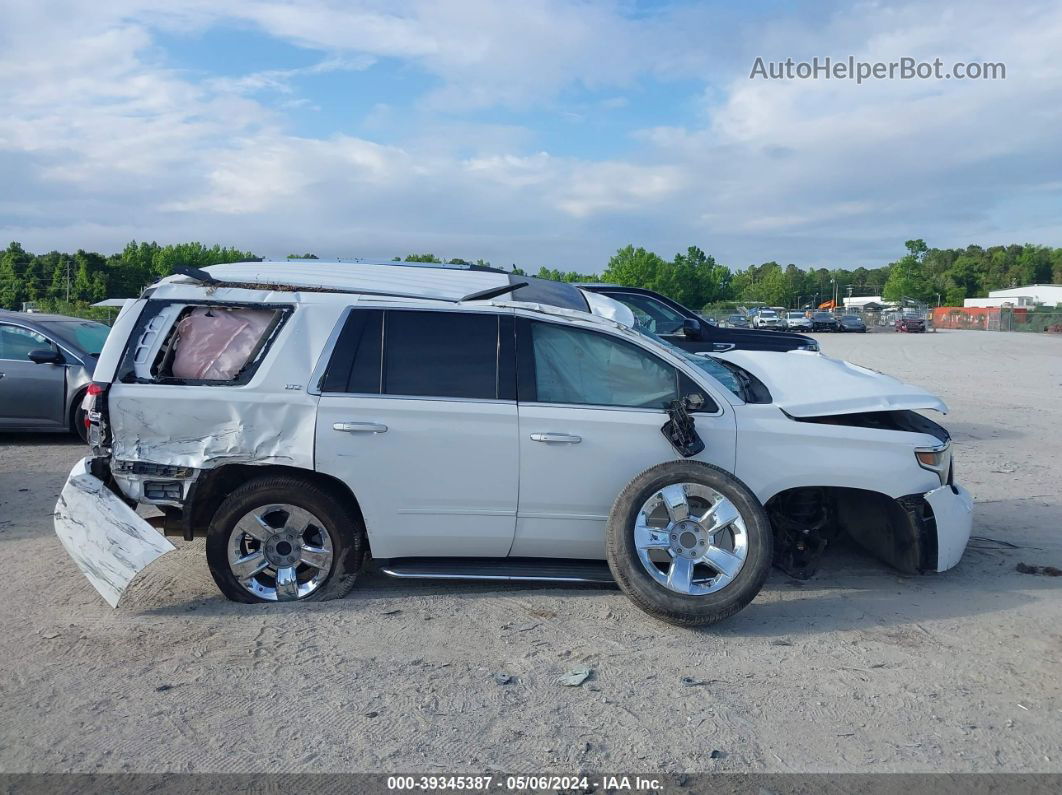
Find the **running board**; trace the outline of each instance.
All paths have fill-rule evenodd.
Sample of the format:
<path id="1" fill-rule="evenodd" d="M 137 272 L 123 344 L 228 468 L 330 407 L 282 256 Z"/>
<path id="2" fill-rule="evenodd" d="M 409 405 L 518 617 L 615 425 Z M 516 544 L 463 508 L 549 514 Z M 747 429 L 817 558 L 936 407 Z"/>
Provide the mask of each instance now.
<path id="1" fill-rule="evenodd" d="M 397 558 L 376 561 L 380 571 L 389 576 L 397 578 L 435 579 L 444 580 L 476 580 L 510 582 L 550 582 L 616 584 L 605 561 L 516 558 Z"/>

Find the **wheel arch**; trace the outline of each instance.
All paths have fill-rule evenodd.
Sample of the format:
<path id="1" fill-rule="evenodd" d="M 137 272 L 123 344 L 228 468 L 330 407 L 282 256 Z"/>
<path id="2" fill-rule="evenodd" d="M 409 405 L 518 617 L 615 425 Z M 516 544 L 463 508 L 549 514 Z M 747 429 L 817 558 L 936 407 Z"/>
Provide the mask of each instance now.
<path id="1" fill-rule="evenodd" d="M 904 573 L 913 574 L 929 570 L 929 563 L 937 558 L 937 542 L 932 510 L 920 492 L 896 497 L 882 491 L 858 487 L 826 485 L 793 487 L 776 492 L 763 503 L 774 530 L 776 562 L 785 570 L 800 578 L 810 577 L 817 565 L 815 559 L 825 546 L 815 549 L 815 538 L 844 534 L 869 553 Z M 811 558 L 802 562 L 792 557 L 794 540 L 810 546 Z"/>
<path id="2" fill-rule="evenodd" d="M 315 485 L 327 491 L 338 500 L 350 506 L 364 526 L 364 517 L 357 497 L 346 483 L 331 475 L 298 467 L 281 465 L 254 465 L 233 463 L 202 471 L 190 488 L 186 502 L 180 518 L 181 528 L 186 539 L 205 535 L 208 525 L 224 499 L 234 488 L 252 480 L 281 475 L 296 478 Z"/>

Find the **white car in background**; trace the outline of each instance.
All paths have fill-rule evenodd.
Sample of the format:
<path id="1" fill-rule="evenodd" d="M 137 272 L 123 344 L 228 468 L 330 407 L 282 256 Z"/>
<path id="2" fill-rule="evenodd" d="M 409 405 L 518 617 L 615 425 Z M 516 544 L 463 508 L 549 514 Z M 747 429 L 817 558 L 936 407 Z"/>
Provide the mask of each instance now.
<path id="1" fill-rule="evenodd" d="M 772 309 L 761 309 L 754 314 L 752 319 L 753 327 L 759 329 L 777 329 L 782 327 L 782 321 L 778 313 Z"/>
<path id="2" fill-rule="evenodd" d="M 72 559 L 114 607 L 136 573 L 175 547 L 165 536 L 204 537 L 208 568 L 224 596 L 242 602 L 315 601 L 345 596 L 370 556 L 383 572 L 396 577 L 550 581 L 615 581 L 639 608 L 663 620 L 686 626 L 716 622 L 743 608 L 759 593 L 772 561 L 795 574 L 808 574 L 831 538 L 843 532 L 904 573 L 943 571 L 958 563 L 970 533 L 972 500 L 954 481 L 947 430 L 916 412 L 946 407 L 922 388 L 813 352 L 730 351 L 717 356 L 688 353 L 633 329 L 633 317 L 600 301 L 588 312 L 516 299 L 523 282 L 494 274 L 386 266 L 261 262 L 223 265 L 166 278 L 121 310 L 99 359 L 87 405 L 92 453 L 74 467 L 56 505 L 55 528 Z M 159 529 L 140 517 L 129 504 L 154 506 L 165 514 Z"/>
<path id="3" fill-rule="evenodd" d="M 787 311 L 783 319 L 783 328 L 796 330 L 809 331 L 812 329 L 812 322 L 803 311 Z"/>

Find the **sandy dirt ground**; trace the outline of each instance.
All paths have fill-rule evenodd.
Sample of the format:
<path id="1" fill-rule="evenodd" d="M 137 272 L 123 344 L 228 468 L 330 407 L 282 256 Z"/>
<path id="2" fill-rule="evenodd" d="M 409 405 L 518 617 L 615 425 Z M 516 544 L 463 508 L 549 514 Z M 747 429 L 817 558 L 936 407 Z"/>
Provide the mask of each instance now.
<path id="1" fill-rule="evenodd" d="M 798 582 L 775 570 L 753 605 L 723 625 L 699 631 L 677 629 L 644 617 L 616 589 L 419 584 L 369 574 L 346 599 L 318 605 L 254 606 L 231 604 L 219 595 L 206 569 L 201 541 L 185 543 L 144 572 L 118 610 L 109 609 L 70 562 L 52 531 L 51 514 L 58 491 L 82 448 L 63 437 L 0 435 L 0 658 L 0 771 L 234 771 L 511 772 L 644 771 L 1062 771 L 1062 579 L 1017 573 L 1017 563 L 1062 565 L 1062 339 L 1019 334 L 943 331 L 925 335 L 824 335 L 824 351 L 935 389 L 950 403 L 958 476 L 977 500 L 976 539 L 957 568 L 943 575 L 904 578 L 854 549 L 833 549 L 812 581 Z M 594 672 L 582 687 L 560 687 L 557 676 L 584 664 Z"/>

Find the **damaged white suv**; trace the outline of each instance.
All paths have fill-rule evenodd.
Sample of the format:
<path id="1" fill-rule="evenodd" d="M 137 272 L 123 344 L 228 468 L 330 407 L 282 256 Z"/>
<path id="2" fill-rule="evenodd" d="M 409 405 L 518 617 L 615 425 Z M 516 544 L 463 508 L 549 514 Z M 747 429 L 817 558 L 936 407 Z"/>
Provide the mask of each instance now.
<path id="1" fill-rule="evenodd" d="M 331 599 L 347 593 L 370 554 L 382 571 L 400 577 L 575 581 L 614 580 L 638 606 L 660 619 L 687 625 L 715 622 L 745 607 L 760 590 L 771 562 L 805 576 L 830 539 L 842 532 L 904 572 L 942 571 L 958 563 L 970 534 L 972 499 L 953 482 L 949 434 L 915 410 L 946 410 L 939 398 L 887 376 L 808 351 L 692 355 L 636 331 L 620 307 L 599 295 L 565 304 L 551 288 L 530 287 L 498 273 L 374 265 L 264 263 L 230 264 L 165 279 L 123 309 L 100 357 L 87 403 L 93 454 L 75 466 L 57 504 L 54 527 L 70 554 L 100 593 L 114 606 L 137 572 L 173 547 L 163 535 L 205 536 L 209 571 L 226 597 L 244 602 Z M 150 522 L 134 512 L 137 504 L 161 508 L 163 520 Z"/>

